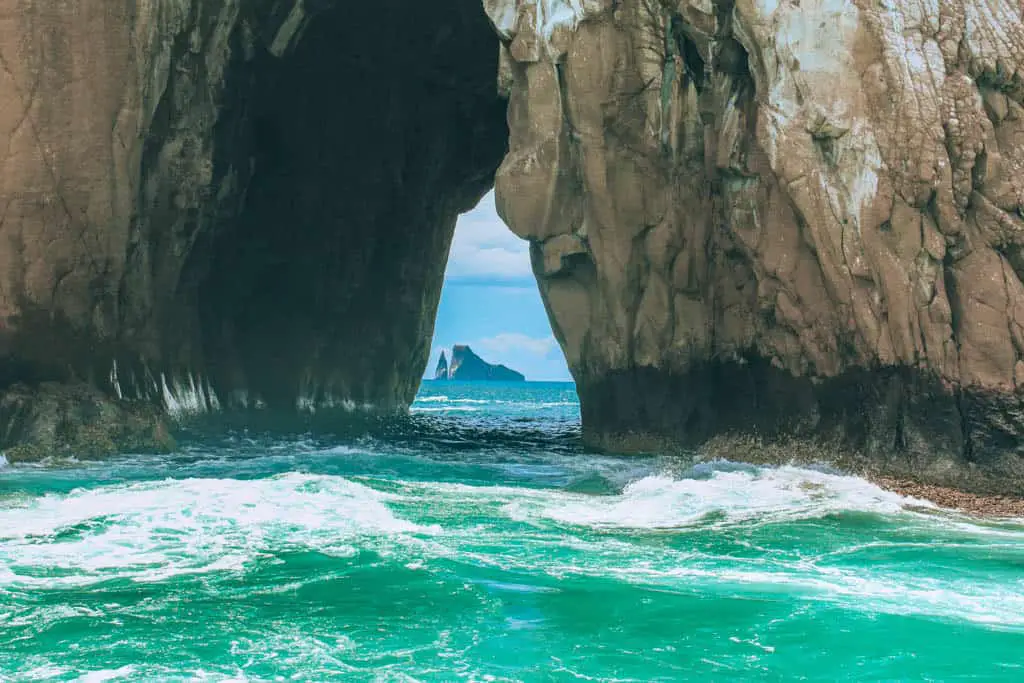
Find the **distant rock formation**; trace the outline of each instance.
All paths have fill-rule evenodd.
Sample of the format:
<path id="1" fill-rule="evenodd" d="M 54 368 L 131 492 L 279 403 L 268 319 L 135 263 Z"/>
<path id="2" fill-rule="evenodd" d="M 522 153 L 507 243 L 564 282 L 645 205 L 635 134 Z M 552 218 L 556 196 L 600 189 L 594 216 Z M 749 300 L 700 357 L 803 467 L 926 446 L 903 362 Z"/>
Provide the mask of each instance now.
<path id="1" fill-rule="evenodd" d="M 449 373 L 449 368 L 445 353 L 442 350 L 435 372 L 434 379 L 443 380 L 448 379 Z"/>
<path id="2" fill-rule="evenodd" d="M 456 345 L 452 348 L 450 365 L 447 361 L 443 350 L 435 374 L 435 379 L 442 380 L 467 381 L 500 381 L 521 382 L 526 380 L 524 375 L 503 365 L 497 365 L 488 363 L 472 351 L 468 345 Z"/>

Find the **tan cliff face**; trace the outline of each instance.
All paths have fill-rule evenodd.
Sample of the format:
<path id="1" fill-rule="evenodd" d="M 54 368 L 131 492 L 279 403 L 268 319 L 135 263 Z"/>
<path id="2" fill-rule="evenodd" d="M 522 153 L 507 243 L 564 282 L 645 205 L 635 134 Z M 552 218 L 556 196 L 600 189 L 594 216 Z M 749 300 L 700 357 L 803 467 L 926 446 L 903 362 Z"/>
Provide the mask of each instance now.
<path id="1" fill-rule="evenodd" d="M 122 408 L 133 448 L 144 441 L 152 403 L 173 414 L 264 406 L 280 411 L 407 406 L 424 369 L 453 223 L 496 181 L 500 212 L 513 231 L 531 241 L 533 264 L 553 326 L 579 384 L 587 440 L 615 449 L 674 448 L 743 442 L 826 444 L 811 454 L 940 483 L 1023 490 L 1020 384 L 1024 384 L 1024 97 L 1022 8 L 1016 1 L 666 0 L 451 0 L 429 3 L 310 0 L 145 0 L 70 4 L 53 0 L 0 0 L 0 211 L 0 445 L 29 440 L 48 448 L 90 440 L 92 432 L 45 438 L 100 411 L 111 425 Z M 744 457 L 787 458 L 753 448 Z"/>
<path id="2" fill-rule="evenodd" d="M 321 0 L 132 0 L 74 3 L 52 0 L 0 0 L 0 385 L 49 386 L 36 403 L 22 386 L 0 410 L 0 446 L 54 431 L 38 428 L 42 406 L 55 406 L 50 422 L 81 423 L 70 401 L 49 401 L 55 382 L 78 387 L 73 394 L 123 399 L 122 407 L 154 403 L 174 415 L 263 406 L 281 411 L 371 407 L 385 411 L 405 409 L 415 393 L 427 356 L 454 221 L 488 190 L 507 143 L 504 101 L 495 90 L 498 40 L 477 0 L 454 0 L 435 7 L 392 0 L 356 3 Z"/>
<path id="3" fill-rule="evenodd" d="M 586 434 L 594 442 L 620 448 L 704 443 L 713 436 L 771 437 L 806 435 L 892 462 L 884 467 L 962 484 L 980 469 L 1022 481 L 1024 460 L 1017 456 L 1023 427 L 1018 387 L 1024 383 L 1024 172 L 1024 9 L 1014 0 L 885 3 L 830 0 L 655 0 L 509 3 L 484 2 L 505 40 L 501 62 L 510 98 L 510 150 L 496 178 L 500 213 L 515 232 L 533 243 L 534 267 L 552 322 L 579 385 Z"/>

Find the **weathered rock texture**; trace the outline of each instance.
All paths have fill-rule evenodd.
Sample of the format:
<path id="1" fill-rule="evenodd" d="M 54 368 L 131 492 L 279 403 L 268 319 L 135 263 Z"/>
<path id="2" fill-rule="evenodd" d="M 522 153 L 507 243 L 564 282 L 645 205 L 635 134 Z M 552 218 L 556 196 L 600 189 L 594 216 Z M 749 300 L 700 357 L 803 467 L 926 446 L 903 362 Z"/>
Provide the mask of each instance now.
<path id="1" fill-rule="evenodd" d="M 257 405 L 283 410 L 370 405 L 382 410 L 401 409 L 412 399 L 426 363 L 437 301 L 455 219 L 487 190 L 506 147 L 505 103 L 496 90 L 498 40 L 478 0 L 338 2 L 331 0 L 0 0 L 0 388 L 22 383 L 12 401 L 21 407 L 34 386 L 45 396 L 33 404 L 44 412 L 55 386 L 99 388 L 128 423 L 141 405 L 159 404 L 172 413 Z M 64 437 L 33 439 L 32 434 L 54 432 L 23 425 L 6 431 L 54 449 L 80 441 L 72 425 Z"/>
<path id="2" fill-rule="evenodd" d="M 173 413 L 257 405 L 281 412 L 360 406 L 399 410 L 410 401 L 428 358 L 428 344 L 454 219 L 485 191 L 508 144 L 497 182 L 500 211 L 514 231 L 531 241 L 534 266 L 552 322 L 578 382 L 588 441 L 613 448 L 687 447 L 715 441 L 776 443 L 828 444 L 834 460 L 864 460 L 882 472 L 964 487 L 1024 490 L 1024 284 L 1024 20 L 1017 0 L 442 0 L 436 2 L 311 0 L 0 0 L 0 371 L 5 441 L 29 441 L 37 450 L 164 443 L 164 431 L 147 421 L 151 404 Z M 107 440 L 87 425 L 88 414 L 128 426 Z"/>
<path id="3" fill-rule="evenodd" d="M 516 233 L 532 241 L 533 263 L 551 319 L 578 383 L 587 440 L 613 449 L 697 445 L 722 436 L 829 444 L 815 452 L 853 463 L 861 455 L 874 469 L 957 486 L 1024 490 L 1024 285 L 1024 8 L 1015 0 L 528 0 L 484 0 L 503 37 L 502 76 L 510 98 L 511 147 L 497 177 L 498 210 Z"/>

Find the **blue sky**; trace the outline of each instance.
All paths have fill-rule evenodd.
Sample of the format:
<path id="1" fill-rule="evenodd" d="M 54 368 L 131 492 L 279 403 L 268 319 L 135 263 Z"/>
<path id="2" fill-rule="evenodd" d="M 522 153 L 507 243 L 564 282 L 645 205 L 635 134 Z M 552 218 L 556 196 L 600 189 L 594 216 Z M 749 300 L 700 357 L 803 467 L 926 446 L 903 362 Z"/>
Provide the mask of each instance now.
<path id="1" fill-rule="evenodd" d="M 426 375 L 432 376 L 440 351 L 458 343 L 468 345 L 487 362 L 504 364 L 525 374 L 529 380 L 571 380 L 570 375 L 560 349 L 553 336 L 530 266 L 527 242 L 516 237 L 502 222 L 495 210 L 493 193 L 489 193 L 475 209 L 460 218 L 451 250 L 435 328 L 431 358 Z"/>

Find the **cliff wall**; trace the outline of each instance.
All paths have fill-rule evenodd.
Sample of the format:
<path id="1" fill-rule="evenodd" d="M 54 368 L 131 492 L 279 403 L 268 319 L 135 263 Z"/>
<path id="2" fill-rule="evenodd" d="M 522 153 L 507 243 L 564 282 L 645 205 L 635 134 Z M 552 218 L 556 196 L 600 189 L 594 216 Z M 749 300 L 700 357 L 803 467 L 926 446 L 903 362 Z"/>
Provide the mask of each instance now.
<path id="1" fill-rule="evenodd" d="M 499 43 L 477 0 L 455 0 L 434 4 L 379 0 L 366 4 L 323 0 L 123 0 L 67 3 L 57 0 L 1 0 L 0 11 L 0 360 L 4 444 L 29 441 L 45 449 L 80 448 L 82 427 L 102 406 L 115 424 L 153 408 L 176 415 L 259 405 L 278 410 L 363 406 L 400 410 L 412 399 L 428 358 L 434 315 L 455 218 L 487 191 L 506 147 L 505 104 L 494 88 Z M 63 387 L 75 387 L 95 409 L 79 410 L 82 401 L 59 399 Z"/>
<path id="2" fill-rule="evenodd" d="M 534 267 L 554 328 L 579 386 L 587 441 L 618 450 L 706 446 L 717 441 L 726 454 L 767 457 L 763 444 L 811 443 L 811 455 L 940 483 L 1021 491 L 1024 363 L 1024 70 L 1022 6 L 1014 0 L 955 0 L 950 2 L 802 0 L 657 0 L 484 2 L 504 38 L 502 74 L 509 97 L 510 150 L 496 178 L 499 210 L 514 232 L 531 241 Z M 783 447 L 774 458 L 798 454 Z"/>
<path id="3" fill-rule="evenodd" d="M 587 441 L 616 450 L 715 448 L 733 457 L 822 459 L 966 488 L 1024 490 L 1021 389 L 1024 379 L 1024 19 L 1014 0 L 450 0 L 434 3 L 299 0 L 123 0 L 71 3 L 54 0 L 0 0 L 0 445 L 30 444 L 22 454 L 167 446 L 160 416 L 263 407 L 282 413 L 360 407 L 400 411 L 411 399 L 427 362 L 433 319 L 455 218 L 496 182 L 500 213 L 514 231 L 530 241 L 533 265 L 553 326 L 578 383 Z"/>

